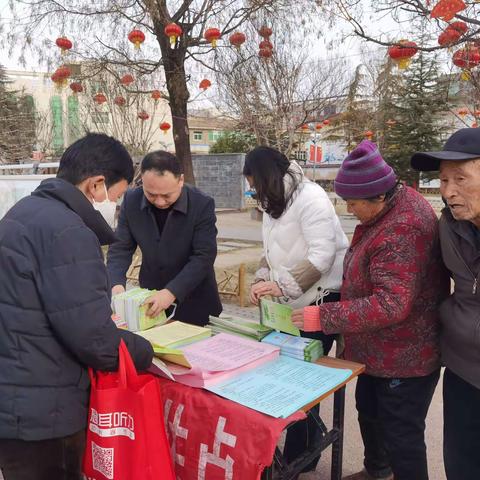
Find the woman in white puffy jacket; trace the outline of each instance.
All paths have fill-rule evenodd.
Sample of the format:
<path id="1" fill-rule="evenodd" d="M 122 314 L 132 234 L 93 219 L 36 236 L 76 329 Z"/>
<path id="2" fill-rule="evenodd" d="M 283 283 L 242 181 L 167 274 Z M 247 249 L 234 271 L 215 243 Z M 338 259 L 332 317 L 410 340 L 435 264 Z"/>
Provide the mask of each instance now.
<path id="1" fill-rule="evenodd" d="M 254 149 L 246 157 L 243 173 L 256 193 L 256 197 L 263 210 L 263 238 L 264 252 L 250 292 L 250 300 L 256 305 L 262 296 L 271 295 L 280 302 L 291 306 L 295 309 L 318 303 L 336 301 L 340 299 L 344 255 L 348 246 L 348 241 L 331 202 L 323 188 L 306 178 L 300 166 L 275 149 L 261 146 Z M 284 455 L 289 462 L 298 456 L 313 440 L 312 435 L 317 429 L 313 424 L 311 434 L 307 422 L 299 422 L 289 429 L 285 446 Z M 334 338 L 319 332 L 304 335 L 322 340 L 325 355 L 331 348 Z M 311 464 L 303 471 L 315 470 L 318 459 Z"/>

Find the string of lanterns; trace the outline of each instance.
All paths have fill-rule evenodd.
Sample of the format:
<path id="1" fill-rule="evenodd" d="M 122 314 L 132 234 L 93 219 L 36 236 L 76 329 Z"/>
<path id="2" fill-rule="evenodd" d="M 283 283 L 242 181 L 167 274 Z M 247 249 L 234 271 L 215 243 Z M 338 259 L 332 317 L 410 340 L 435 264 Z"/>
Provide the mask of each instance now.
<path id="1" fill-rule="evenodd" d="M 274 48 L 270 38 L 273 33 L 272 29 L 265 24 L 259 28 L 258 33 L 262 39 L 259 45 L 259 55 L 262 59 L 267 60 L 272 57 Z M 52 74 L 51 79 L 60 90 L 68 84 L 68 80 L 71 76 L 71 70 L 66 66 L 61 66 Z M 183 30 L 181 26 L 172 22 L 164 27 L 164 33 L 169 39 L 171 48 L 175 48 L 177 43 L 183 34 Z M 219 40 L 223 37 L 221 31 L 215 27 L 210 27 L 205 30 L 204 35 L 205 40 L 211 44 L 212 48 L 216 48 Z M 140 49 L 146 38 L 144 33 L 138 29 L 133 29 L 128 35 L 128 39 L 134 46 L 136 50 Z M 247 38 L 243 32 L 236 31 L 229 36 L 229 41 L 230 45 L 239 51 L 242 45 L 246 42 Z M 73 42 L 64 35 L 57 38 L 55 43 L 61 51 L 62 56 L 67 54 L 73 47 Z M 128 87 L 136 81 L 132 74 L 126 73 L 120 78 L 119 83 L 125 87 Z M 107 102 L 107 96 L 102 92 L 97 92 L 92 98 L 93 102 L 99 106 L 101 106 Z M 84 91 L 83 85 L 78 81 L 72 81 L 69 86 L 72 92 L 75 96 Z M 113 103 L 118 107 L 122 108 L 127 104 L 127 100 L 121 95 L 113 98 Z M 213 85 L 210 80 L 206 78 L 199 82 L 199 89 L 205 91 Z M 164 95 L 158 90 L 152 90 L 151 97 L 156 104 Z M 139 119 L 143 122 L 150 118 L 149 114 L 142 110 L 137 115 Z M 171 127 L 167 122 L 162 122 L 159 127 L 166 134 Z"/>

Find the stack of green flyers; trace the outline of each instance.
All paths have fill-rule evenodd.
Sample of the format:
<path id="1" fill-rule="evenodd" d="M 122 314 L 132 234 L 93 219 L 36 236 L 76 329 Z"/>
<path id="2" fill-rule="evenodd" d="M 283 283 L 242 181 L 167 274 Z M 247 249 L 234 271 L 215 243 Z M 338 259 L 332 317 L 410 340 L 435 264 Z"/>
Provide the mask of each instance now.
<path id="1" fill-rule="evenodd" d="M 274 330 L 259 323 L 238 317 L 223 315 L 219 317 L 210 316 L 208 326 L 214 334 L 221 333 L 227 333 L 259 341 Z"/>
<path id="2" fill-rule="evenodd" d="M 293 358 L 310 362 L 314 362 L 323 356 L 323 345 L 319 340 L 294 336 L 280 332 L 273 332 L 262 339 L 262 342 L 280 347 L 281 354 L 289 356 Z"/>
<path id="3" fill-rule="evenodd" d="M 165 312 L 163 311 L 155 317 L 148 317 L 146 313 L 148 310 L 149 306 L 144 304 L 145 300 L 152 295 L 156 291 L 138 288 L 134 288 L 123 293 L 116 295 L 112 298 L 112 302 L 114 313 L 119 317 L 119 321 L 127 323 L 128 330 L 133 331 L 142 331 L 167 322 L 167 318 Z"/>

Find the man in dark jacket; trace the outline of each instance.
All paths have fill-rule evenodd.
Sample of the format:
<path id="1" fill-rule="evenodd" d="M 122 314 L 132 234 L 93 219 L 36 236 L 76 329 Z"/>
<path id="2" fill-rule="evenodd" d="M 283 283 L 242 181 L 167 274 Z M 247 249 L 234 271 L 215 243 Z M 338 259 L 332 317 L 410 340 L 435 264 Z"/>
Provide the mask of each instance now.
<path id="1" fill-rule="evenodd" d="M 69 147 L 62 156 L 57 177 L 43 181 L 31 196 L 20 200 L 0 222 L 0 467 L 6 480 L 76 480 L 81 478 L 81 461 L 84 447 L 90 384 L 87 368 L 114 372 L 118 365 L 118 346 L 123 338 L 138 369 L 146 369 L 151 363 L 153 352 L 149 343 L 134 334 L 117 329 L 111 318 L 110 286 L 100 247 L 114 241 L 114 233 L 105 219 L 112 219 L 116 201 L 126 189 L 133 176 L 132 160 L 125 148 L 116 140 L 103 134 L 89 134 Z"/>
<path id="2" fill-rule="evenodd" d="M 206 325 L 209 315 L 219 315 L 222 309 L 213 267 L 217 251 L 214 200 L 197 189 L 185 184 L 180 164 L 174 155 L 160 150 L 149 154 L 143 159 L 141 167 L 142 186 L 126 193 L 123 200 L 117 230 L 118 241 L 109 248 L 107 266 L 113 287 L 113 294 L 121 293 L 125 288 L 127 271 L 131 263 L 133 254 L 139 245 L 142 255 L 142 264 L 139 276 L 140 287 L 159 290 L 145 302 L 150 305 L 148 314 L 153 316 L 177 304 L 175 318 L 192 324 Z"/>
<path id="3" fill-rule="evenodd" d="M 446 142 L 443 151 L 415 153 L 412 158 L 412 168 L 423 171 L 439 170 L 441 194 L 448 207 L 443 210 L 440 222 L 440 236 L 443 260 L 449 270 L 454 283 L 454 293 L 442 304 L 440 312 L 442 323 L 441 348 L 442 360 L 446 368 L 444 375 L 444 460 L 448 480 L 480 479 L 480 457 L 478 449 L 480 442 L 480 288 L 478 282 L 480 275 L 480 128 L 465 128 L 454 133 Z"/>

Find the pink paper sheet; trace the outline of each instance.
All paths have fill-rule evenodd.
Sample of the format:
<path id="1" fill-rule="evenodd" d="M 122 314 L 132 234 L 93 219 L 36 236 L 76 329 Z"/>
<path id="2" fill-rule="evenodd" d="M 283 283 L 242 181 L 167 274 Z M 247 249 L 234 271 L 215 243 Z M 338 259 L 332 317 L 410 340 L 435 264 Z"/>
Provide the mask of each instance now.
<path id="1" fill-rule="evenodd" d="M 189 345 L 181 348 L 192 367 L 192 369 L 170 364 L 168 366 L 176 381 L 190 386 L 203 387 L 232 377 L 242 372 L 261 365 L 278 357 L 280 349 L 272 345 L 262 343 L 227 334 L 223 333 Z"/>

